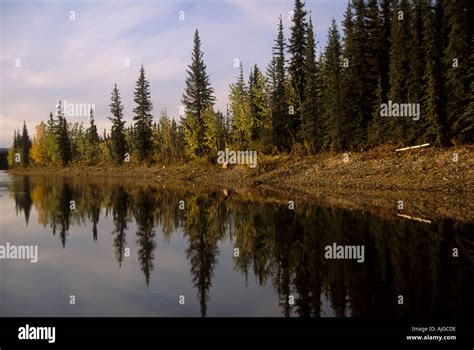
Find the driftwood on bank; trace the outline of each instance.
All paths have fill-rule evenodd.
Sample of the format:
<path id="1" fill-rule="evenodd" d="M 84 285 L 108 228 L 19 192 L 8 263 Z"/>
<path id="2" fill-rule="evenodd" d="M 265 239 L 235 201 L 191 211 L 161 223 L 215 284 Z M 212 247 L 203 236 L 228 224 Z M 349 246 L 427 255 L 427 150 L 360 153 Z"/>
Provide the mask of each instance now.
<path id="1" fill-rule="evenodd" d="M 430 144 L 428 143 L 423 144 L 414 146 L 413 146 L 401 148 L 394 150 L 397 152 L 405 151 L 407 150 L 420 148 L 429 146 Z"/>

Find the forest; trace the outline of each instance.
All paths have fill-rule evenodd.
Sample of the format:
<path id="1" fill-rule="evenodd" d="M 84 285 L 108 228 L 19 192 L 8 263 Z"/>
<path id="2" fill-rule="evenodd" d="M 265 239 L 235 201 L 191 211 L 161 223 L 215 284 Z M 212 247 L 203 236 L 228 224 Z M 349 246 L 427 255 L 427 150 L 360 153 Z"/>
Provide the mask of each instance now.
<path id="1" fill-rule="evenodd" d="M 241 63 L 239 75 L 229 87 L 227 111 L 214 109 L 216 99 L 204 59 L 203 46 L 197 28 L 182 99 L 182 116 L 170 116 L 164 110 L 155 115 L 145 68 L 141 66 L 134 93 L 133 124 L 126 124 L 119 87 L 115 84 L 112 89 L 110 103 L 110 129 L 99 133 L 95 121 L 95 111 L 91 109 L 88 124 L 68 122 L 60 100 L 54 115 L 51 111 L 48 119 L 35 127 L 34 138 L 30 137 L 26 123 L 21 130 L 15 130 L 12 145 L 8 153 L 9 166 L 52 166 L 146 164 L 187 161 L 200 158 L 215 161 L 218 152 L 226 148 L 255 150 L 262 154 L 293 153 L 311 155 L 324 152 L 361 151 L 383 144 L 406 146 L 427 143 L 443 147 L 473 142 L 474 114 L 474 78 L 473 27 L 470 23 L 474 17 L 474 3 L 467 0 L 448 1 L 444 0 L 355 0 L 349 2 L 340 29 L 334 18 L 327 34 L 326 46 L 318 49 L 311 15 L 301 0 L 295 0 L 289 37 L 285 38 L 282 17 L 276 20 L 276 33 L 272 48 L 272 57 L 267 67 L 249 66 L 244 69 L 250 73 L 246 77 Z M 385 106 L 393 104 L 408 104 L 419 108 L 419 117 L 388 116 Z"/>

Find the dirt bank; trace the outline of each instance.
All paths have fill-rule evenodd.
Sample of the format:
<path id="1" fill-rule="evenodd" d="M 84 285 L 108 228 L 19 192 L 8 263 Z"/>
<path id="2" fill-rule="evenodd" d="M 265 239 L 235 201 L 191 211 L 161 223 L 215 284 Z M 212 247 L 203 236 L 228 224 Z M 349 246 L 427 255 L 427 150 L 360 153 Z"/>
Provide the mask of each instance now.
<path id="1" fill-rule="evenodd" d="M 151 167 L 135 167 L 128 164 L 121 167 L 85 167 L 13 169 L 9 171 L 18 174 L 38 174 L 92 177 L 123 178 L 133 181 L 142 181 L 179 186 L 199 186 L 231 189 L 235 192 L 264 191 L 279 197 L 303 201 L 310 200 L 352 209 L 376 211 L 382 215 L 397 215 L 397 201 L 403 200 L 405 213 L 410 216 L 425 218 L 442 217 L 474 222 L 474 203 L 473 196 L 474 188 L 473 159 L 474 145 L 445 148 L 428 147 L 400 152 L 394 152 L 394 147 L 384 146 L 364 152 L 349 152 L 346 157 L 343 153 L 333 154 L 326 153 L 311 157 L 282 155 L 258 157 L 258 166 L 254 169 L 241 165 L 224 169 L 220 166 L 203 161 L 175 164 L 159 165 Z"/>

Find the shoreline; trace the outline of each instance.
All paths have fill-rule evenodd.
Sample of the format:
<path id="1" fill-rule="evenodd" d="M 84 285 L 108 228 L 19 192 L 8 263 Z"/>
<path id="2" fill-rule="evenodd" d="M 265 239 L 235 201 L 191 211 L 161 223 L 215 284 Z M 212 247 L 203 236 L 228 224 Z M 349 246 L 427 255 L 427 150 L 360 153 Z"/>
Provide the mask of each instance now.
<path id="1" fill-rule="evenodd" d="M 270 200 L 283 201 L 294 199 L 300 202 L 308 202 L 340 207 L 351 210 L 370 211 L 382 216 L 395 217 L 399 214 L 396 203 L 402 199 L 405 209 L 402 215 L 425 220 L 440 218 L 453 218 L 466 222 L 474 222 L 474 183 L 473 162 L 474 144 L 447 148 L 438 148 L 430 147 L 398 153 L 388 146 L 379 147 L 365 152 L 349 152 L 349 162 L 343 162 L 343 153 L 300 157 L 285 155 L 259 157 L 258 167 L 254 169 L 241 165 L 224 168 L 203 160 L 184 163 L 162 164 L 149 167 L 130 164 L 119 167 L 106 166 L 51 168 L 16 168 L 8 170 L 8 173 L 19 175 L 59 176 L 70 177 L 77 179 L 123 181 L 138 184 L 192 189 L 197 187 L 209 190 L 216 190 L 245 195 L 263 193 Z M 459 161 L 453 162 L 453 156 L 456 152 Z"/>
<path id="2" fill-rule="evenodd" d="M 237 187 L 263 185 L 285 188 L 289 191 L 301 191 L 310 192 L 321 187 L 379 190 L 435 191 L 455 193 L 474 192 L 474 177 L 473 164 L 474 144 L 447 148 L 439 148 L 431 147 L 396 153 L 389 146 L 378 147 L 365 152 L 348 152 L 348 162 L 343 161 L 344 153 L 331 154 L 327 153 L 311 156 L 300 156 L 282 155 L 261 157 L 256 168 L 243 165 L 230 166 L 225 169 L 221 166 L 203 160 L 146 166 L 131 163 L 120 166 L 105 165 L 88 166 L 74 165 L 66 167 L 22 167 L 7 169 L 8 173 L 20 175 L 46 175 L 127 178 L 152 180 L 161 183 L 171 183 L 190 182 L 199 185 L 221 185 L 227 187 Z M 453 162 L 455 153 L 458 160 Z"/>

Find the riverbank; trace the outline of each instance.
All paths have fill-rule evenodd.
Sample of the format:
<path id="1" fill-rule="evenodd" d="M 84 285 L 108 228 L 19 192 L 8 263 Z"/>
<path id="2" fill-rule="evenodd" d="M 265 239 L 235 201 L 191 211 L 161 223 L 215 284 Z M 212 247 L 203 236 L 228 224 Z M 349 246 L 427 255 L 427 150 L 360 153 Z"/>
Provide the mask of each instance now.
<path id="1" fill-rule="evenodd" d="M 299 202 L 309 201 L 354 210 L 367 210 L 383 216 L 393 217 L 399 214 L 396 207 L 399 200 L 403 201 L 405 215 L 417 218 L 453 218 L 474 223 L 474 184 L 473 163 L 474 145 L 446 148 L 429 147 L 399 152 L 395 152 L 394 147 L 386 146 L 380 147 L 364 152 L 351 152 L 347 154 L 322 154 L 311 157 L 303 157 L 283 155 L 273 156 L 258 156 L 258 166 L 254 169 L 242 165 L 225 168 L 202 160 L 187 163 L 134 167 L 128 164 L 121 167 L 106 167 L 28 168 L 17 168 L 8 170 L 14 174 L 59 176 L 67 176 L 77 178 L 117 180 L 135 183 L 142 183 L 179 188 L 199 188 L 222 190 L 226 193 L 243 194 L 247 197 L 262 195 L 270 200 L 295 200 Z"/>
<path id="2" fill-rule="evenodd" d="M 254 169 L 244 165 L 230 166 L 225 169 L 217 164 L 211 164 L 203 160 L 176 164 L 157 165 L 149 167 L 126 164 L 120 167 L 106 166 L 75 166 L 63 168 L 34 167 L 9 169 L 10 173 L 98 177 L 124 177 L 153 180 L 162 183 L 190 182 L 201 185 L 221 185 L 227 187 L 236 187 L 262 185 L 285 188 L 289 191 L 297 191 L 310 192 L 321 187 L 349 189 L 395 190 L 438 191 L 450 193 L 474 192 L 473 159 L 474 145 L 446 148 L 429 147 L 399 152 L 395 152 L 393 147 L 387 146 L 380 147 L 364 152 L 353 152 L 333 154 L 326 153 L 315 156 L 291 156 L 287 155 L 269 156 L 258 156 L 258 166 Z"/>
<path id="3" fill-rule="evenodd" d="M 326 153 L 311 157 L 282 155 L 274 156 L 258 156 L 258 166 L 254 169 L 242 165 L 225 168 L 202 160 L 188 163 L 133 167 L 129 164 L 119 167 L 108 166 L 53 168 L 16 168 L 8 171 L 15 174 L 67 176 L 74 177 L 118 179 L 134 182 L 142 182 L 173 187 L 221 189 L 235 193 L 265 192 L 266 196 L 293 199 L 300 201 L 315 201 L 348 209 L 376 211 L 378 215 L 389 216 L 398 215 L 396 202 L 403 201 L 405 215 L 417 218 L 455 218 L 463 221 L 474 222 L 474 185 L 473 162 L 474 146 L 469 145 L 446 148 L 429 147 L 399 152 L 395 152 L 393 147 L 383 146 L 364 152 L 356 152 L 333 154 Z"/>

